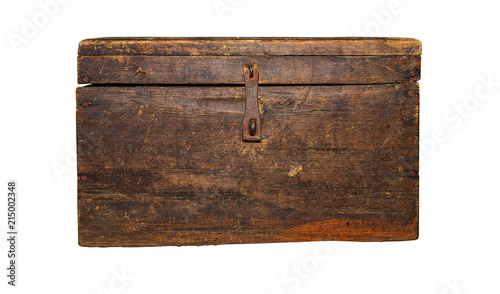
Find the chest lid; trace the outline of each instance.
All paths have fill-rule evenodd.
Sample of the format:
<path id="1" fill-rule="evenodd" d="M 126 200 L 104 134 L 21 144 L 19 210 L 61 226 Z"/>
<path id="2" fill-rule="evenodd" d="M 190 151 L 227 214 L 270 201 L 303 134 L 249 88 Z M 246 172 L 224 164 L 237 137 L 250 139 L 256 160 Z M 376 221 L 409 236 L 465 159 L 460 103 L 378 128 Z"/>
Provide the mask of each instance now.
<path id="1" fill-rule="evenodd" d="M 244 85 L 244 72 L 251 66 L 260 72 L 259 85 L 304 85 L 371 84 L 401 83 L 418 80 L 420 76 L 421 41 L 408 38 L 99 38 L 83 40 L 79 46 L 78 69 L 78 83 L 83 84 L 191 84 Z"/>

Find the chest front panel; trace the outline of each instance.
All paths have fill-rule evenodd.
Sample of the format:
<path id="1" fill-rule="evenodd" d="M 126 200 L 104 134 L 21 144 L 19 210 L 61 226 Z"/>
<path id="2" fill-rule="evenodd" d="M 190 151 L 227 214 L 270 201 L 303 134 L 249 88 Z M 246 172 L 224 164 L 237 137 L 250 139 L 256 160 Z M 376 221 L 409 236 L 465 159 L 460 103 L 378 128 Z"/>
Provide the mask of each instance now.
<path id="1" fill-rule="evenodd" d="M 410 240 L 418 238 L 418 84 L 420 57 L 415 55 L 387 56 L 163 56 L 158 54 L 143 56 L 115 55 L 83 56 L 79 57 L 79 80 L 96 84 L 77 89 L 77 112 L 79 243 L 84 246 L 134 246 L 189 245 L 331 240 L 374 241 Z M 256 143 L 242 141 L 242 119 L 244 115 L 246 94 L 243 76 L 249 63 L 259 71 L 258 103 L 262 140 Z"/>

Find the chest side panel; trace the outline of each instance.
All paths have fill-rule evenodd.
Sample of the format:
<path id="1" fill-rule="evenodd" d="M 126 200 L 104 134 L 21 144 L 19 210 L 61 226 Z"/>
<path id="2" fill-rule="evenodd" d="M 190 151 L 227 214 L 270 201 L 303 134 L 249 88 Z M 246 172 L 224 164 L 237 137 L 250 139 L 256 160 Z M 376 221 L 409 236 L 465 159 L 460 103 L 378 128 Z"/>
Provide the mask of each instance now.
<path id="1" fill-rule="evenodd" d="M 336 86 L 271 86 L 259 88 L 259 102 L 261 111 L 263 139 L 261 143 L 249 143 L 241 141 L 241 125 L 244 108 L 245 89 L 241 87 L 168 87 L 139 86 L 131 87 L 94 86 L 77 89 L 78 183 L 79 240 L 82 246 L 131 246 L 188 245 L 328 240 L 381 241 L 417 239 L 418 231 L 418 83 L 397 84 Z"/>

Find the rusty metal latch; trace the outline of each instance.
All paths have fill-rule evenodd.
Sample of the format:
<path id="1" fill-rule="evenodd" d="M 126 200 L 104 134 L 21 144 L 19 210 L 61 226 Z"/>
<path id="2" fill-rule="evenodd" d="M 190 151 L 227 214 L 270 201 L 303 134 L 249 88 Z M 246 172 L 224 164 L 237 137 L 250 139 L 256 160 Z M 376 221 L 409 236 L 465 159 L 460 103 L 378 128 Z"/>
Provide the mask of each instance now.
<path id="1" fill-rule="evenodd" d="M 258 94 L 259 74 L 258 70 L 256 70 L 250 65 L 244 74 L 246 95 L 245 102 L 245 112 L 243 120 L 242 129 L 242 140 L 248 142 L 261 142 L 261 121 L 259 108 L 258 101 Z"/>

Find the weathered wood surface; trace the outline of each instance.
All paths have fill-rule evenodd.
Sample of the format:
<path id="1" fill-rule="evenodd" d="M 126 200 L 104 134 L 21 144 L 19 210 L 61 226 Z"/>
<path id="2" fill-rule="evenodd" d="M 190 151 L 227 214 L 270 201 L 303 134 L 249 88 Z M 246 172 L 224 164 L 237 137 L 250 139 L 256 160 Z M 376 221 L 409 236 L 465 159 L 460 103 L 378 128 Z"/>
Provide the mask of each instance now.
<path id="1" fill-rule="evenodd" d="M 103 83 L 134 84 L 244 84 L 243 71 L 250 65 L 260 71 L 260 84 L 288 85 L 327 84 L 363 84 L 390 83 L 410 81 L 417 81 L 420 77 L 420 56 L 266 56 L 128 56 L 120 56 L 80 56 L 78 60 L 78 81 L 83 84 L 90 83 L 99 84 Z"/>
<path id="2" fill-rule="evenodd" d="M 365 55 L 421 55 L 421 42 L 415 39 L 407 38 L 101 38 L 83 40 L 79 47 L 79 55 L 151 55 L 160 56 L 164 55 L 171 56 L 254 56 L 287 55 L 297 56 L 302 55 L 338 55 L 342 56 Z"/>
<path id="3" fill-rule="evenodd" d="M 259 88 L 263 138 L 262 143 L 247 143 L 241 141 L 241 125 L 244 108 L 244 87 L 126 86 L 90 86 L 77 89 L 78 188 L 79 244 L 83 246 L 141 246 L 276 242 L 326 240 L 383 241 L 417 239 L 418 232 L 418 83 L 341 86 L 267 86 Z"/>

